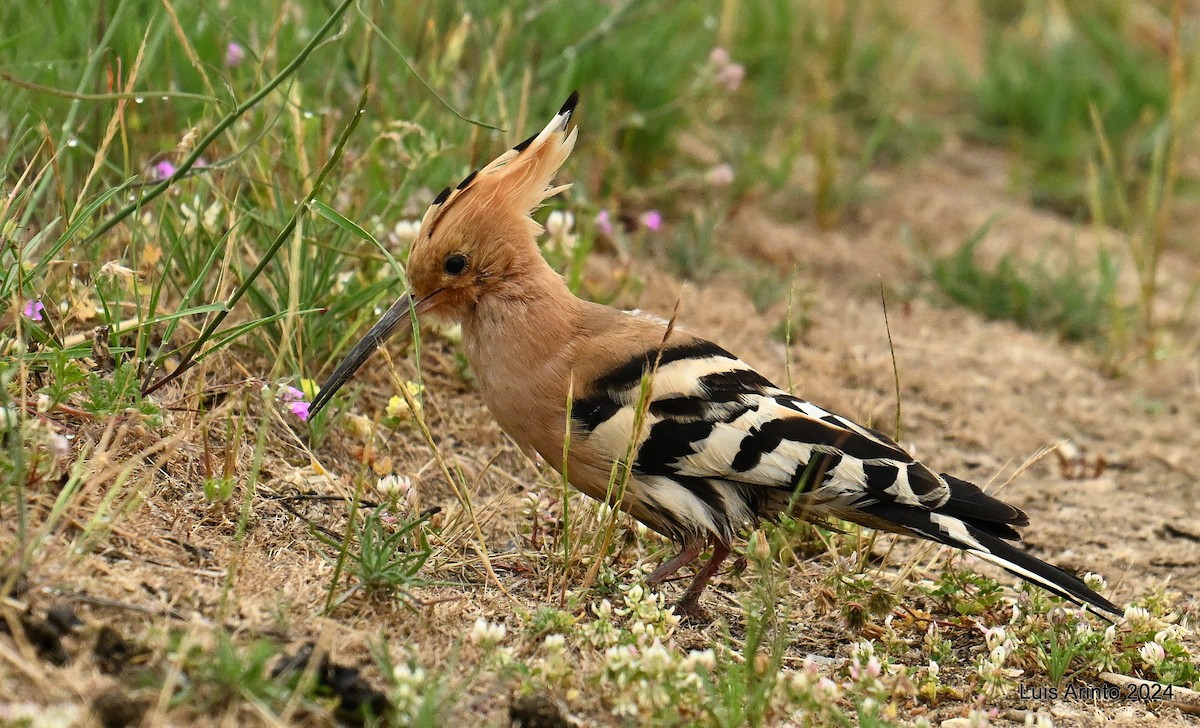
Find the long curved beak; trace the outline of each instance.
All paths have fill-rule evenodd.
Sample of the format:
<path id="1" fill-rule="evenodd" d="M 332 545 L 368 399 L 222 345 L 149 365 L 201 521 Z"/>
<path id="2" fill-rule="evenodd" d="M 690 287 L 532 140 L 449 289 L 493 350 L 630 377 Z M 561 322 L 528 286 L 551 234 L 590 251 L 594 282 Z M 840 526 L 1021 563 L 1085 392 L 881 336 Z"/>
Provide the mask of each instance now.
<path id="1" fill-rule="evenodd" d="M 414 304 L 411 294 L 405 293 L 382 316 L 379 320 L 353 348 L 322 385 L 317 396 L 312 402 L 309 409 L 310 416 L 318 413 L 332 398 L 336 393 L 384 342 L 401 329 L 408 329 L 413 312 L 423 303 L 429 300 L 430 295 Z"/>

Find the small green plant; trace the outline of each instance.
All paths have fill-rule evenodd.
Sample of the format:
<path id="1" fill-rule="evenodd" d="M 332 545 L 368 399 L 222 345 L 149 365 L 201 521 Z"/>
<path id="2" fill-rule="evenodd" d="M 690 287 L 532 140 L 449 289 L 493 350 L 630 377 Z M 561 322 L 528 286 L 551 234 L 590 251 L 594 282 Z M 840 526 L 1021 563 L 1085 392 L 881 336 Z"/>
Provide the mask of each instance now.
<path id="1" fill-rule="evenodd" d="M 204 471 L 203 492 L 206 499 L 210 502 L 219 503 L 227 501 L 231 498 L 236 484 L 236 469 L 238 453 L 241 444 L 242 426 L 243 418 L 237 418 L 236 423 L 231 421 L 227 427 L 226 442 L 221 470 L 217 473 L 213 467 L 209 433 L 206 428 L 203 435 L 204 447 Z"/>
<path id="2" fill-rule="evenodd" d="M 86 390 L 93 375 L 88 372 L 77 359 L 60 350 L 55 350 L 52 354 L 47 366 L 46 383 L 39 392 L 49 398 L 47 409 L 52 410 L 70 401 L 73 395 Z"/>
<path id="3" fill-rule="evenodd" d="M 1039 665 L 1045 670 L 1047 675 L 1056 685 L 1060 685 L 1073 662 L 1084 651 L 1086 634 L 1061 620 L 1034 632 L 1035 647 Z"/>
<path id="4" fill-rule="evenodd" d="M 862 630 L 870 620 L 884 617 L 891 612 L 896 603 L 896 597 L 893 592 L 878 585 L 876 581 L 871 575 L 863 573 L 853 574 L 842 573 L 835 571 L 825 580 L 836 595 L 843 618 L 850 629 L 857 632 Z"/>
<path id="5" fill-rule="evenodd" d="M 360 589 L 370 594 L 399 595 L 408 604 L 414 600 L 410 589 L 429 583 L 417 575 L 433 553 L 425 535 L 427 515 L 408 520 L 380 508 L 363 509 L 353 526 L 353 539 L 350 544 L 351 551 L 348 555 L 349 572 L 357 581 L 337 602 L 341 602 Z M 343 545 L 322 535 L 326 543 L 340 549 Z"/>
<path id="6" fill-rule="evenodd" d="M 679 275 L 692 280 L 704 280 L 715 272 L 720 262 L 721 252 L 717 244 L 716 229 L 724 213 L 697 209 L 692 211 L 685 223 L 678 226 L 672 239 L 667 243 L 666 252 L 667 258 Z"/>
<path id="7" fill-rule="evenodd" d="M 224 705 L 233 700 L 270 703 L 283 700 L 289 692 L 286 685 L 272 677 L 269 665 L 280 652 L 279 646 L 267 640 L 258 640 L 245 646 L 240 645 L 222 631 L 215 635 L 215 643 L 210 649 L 195 645 L 189 647 L 183 657 L 190 679 L 175 697 L 176 702 L 189 702 L 203 709 L 209 709 Z"/>
<path id="8" fill-rule="evenodd" d="M 95 374 L 89 377 L 88 401 L 84 405 L 89 412 L 98 415 L 108 415 L 121 414 L 131 407 L 144 416 L 151 427 L 157 427 L 161 422 L 160 406 L 140 394 L 140 382 L 135 364 L 131 362 L 123 362 L 117 366 L 111 376 Z"/>
<path id="9" fill-rule="evenodd" d="M 933 587 L 925 589 L 926 594 L 944 604 L 947 609 L 961 615 L 981 615 L 991 613 L 1003 604 L 1004 590 L 998 582 L 991 578 L 960 568 L 947 568 L 938 579 Z"/>
<path id="10" fill-rule="evenodd" d="M 1088 268 L 1070 259 L 1061 270 L 1043 262 L 1024 264 L 1011 255 L 1004 255 L 992 269 L 986 269 L 977 262 L 976 251 L 990 228 L 989 223 L 981 227 L 954 252 L 944 257 L 934 257 L 927 262 L 928 276 L 944 299 L 975 311 L 990 319 L 1012 321 L 1026 328 L 1055 332 L 1068 341 L 1103 341 L 1107 337 L 1116 295 L 1117 268 L 1115 262 L 1104 249 L 1098 250 L 1094 268 Z"/>
<path id="11" fill-rule="evenodd" d="M 568 612 L 553 607 L 545 606 L 537 609 L 530 617 L 527 629 L 533 639 L 540 638 L 550 634 L 567 634 L 576 622 L 574 616 Z"/>

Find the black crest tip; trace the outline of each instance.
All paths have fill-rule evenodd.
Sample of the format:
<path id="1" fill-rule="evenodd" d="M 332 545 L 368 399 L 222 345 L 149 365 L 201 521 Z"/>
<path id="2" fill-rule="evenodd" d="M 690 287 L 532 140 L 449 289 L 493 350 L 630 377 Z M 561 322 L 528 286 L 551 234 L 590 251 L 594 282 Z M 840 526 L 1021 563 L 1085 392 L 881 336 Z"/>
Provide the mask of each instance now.
<path id="1" fill-rule="evenodd" d="M 432 204 L 436 205 L 440 205 L 446 201 L 451 193 L 451 187 L 446 187 L 435 197 Z"/>
<path id="2" fill-rule="evenodd" d="M 479 170 L 475 170 L 462 180 L 457 187 L 458 190 L 462 190 L 468 186 L 474 179 L 478 173 Z"/>
<path id="3" fill-rule="evenodd" d="M 572 113 L 577 105 L 579 100 L 579 92 L 575 89 L 569 96 L 560 109 L 557 115 L 568 115 Z"/>
<path id="4" fill-rule="evenodd" d="M 536 138 L 538 134 L 534 134 L 529 137 L 520 143 L 513 147 L 513 150 L 517 152 L 521 152 L 525 150 Z"/>

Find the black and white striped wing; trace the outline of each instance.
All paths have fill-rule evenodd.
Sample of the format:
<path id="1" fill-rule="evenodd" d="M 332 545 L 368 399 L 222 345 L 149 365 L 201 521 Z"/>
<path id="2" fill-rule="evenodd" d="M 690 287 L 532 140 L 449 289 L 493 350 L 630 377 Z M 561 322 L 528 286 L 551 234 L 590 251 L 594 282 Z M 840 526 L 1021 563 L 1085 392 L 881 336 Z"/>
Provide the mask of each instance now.
<path id="1" fill-rule="evenodd" d="M 635 451 L 634 474 L 682 480 L 712 480 L 791 492 L 799 488 L 812 494 L 813 498 L 847 508 L 881 502 L 931 509 L 943 505 L 950 496 L 946 480 L 924 467 L 885 436 L 784 392 L 732 354 L 709 342 L 698 340 L 683 344 L 647 352 L 622 365 L 597 381 L 590 396 L 574 403 L 573 415 L 587 436 L 589 445 L 618 460 L 628 451 L 642 394 L 642 376 L 658 364 L 651 381 L 648 406 Z"/>

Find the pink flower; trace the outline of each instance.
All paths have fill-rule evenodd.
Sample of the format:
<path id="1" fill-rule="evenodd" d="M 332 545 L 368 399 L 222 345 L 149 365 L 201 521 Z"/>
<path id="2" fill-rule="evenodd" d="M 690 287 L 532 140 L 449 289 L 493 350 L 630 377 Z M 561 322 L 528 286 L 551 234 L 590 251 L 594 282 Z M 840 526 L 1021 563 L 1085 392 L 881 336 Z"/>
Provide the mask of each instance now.
<path id="1" fill-rule="evenodd" d="M 709 59 L 712 64 L 718 68 L 723 68 L 731 63 L 731 57 L 728 51 L 722 47 L 715 47 L 710 53 Z"/>
<path id="2" fill-rule="evenodd" d="M 641 215 L 640 220 L 643 226 L 652 231 L 659 231 L 663 222 L 662 214 L 656 210 L 650 210 Z"/>
<path id="3" fill-rule="evenodd" d="M 740 64 L 729 64 L 720 69 L 717 74 L 715 80 L 718 85 L 723 87 L 730 92 L 736 91 L 741 85 L 745 76 L 745 68 Z"/>
<path id="4" fill-rule="evenodd" d="M 303 401 L 294 401 L 289 404 L 289 408 L 293 414 L 302 421 L 306 421 L 309 417 L 309 409 L 310 403 Z"/>
<path id="5" fill-rule="evenodd" d="M 168 160 L 163 160 L 155 164 L 153 168 L 154 175 L 158 180 L 166 179 L 174 175 L 176 171 L 176 167 Z"/>
<path id="6" fill-rule="evenodd" d="M 710 168 L 705 174 L 705 178 L 708 183 L 715 187 L 722 187 L 730 185 L 734 180 L 735 173 L 731 165 L 724 163 Z"/>
<path id="7" fill-rule="evenodd" d="M 287 405 L 290 411 L 298 418 L 303 421 L 308 421 L 310 403 L 304 399 L 305 395 L 302 390 L 289 386 L 285 386 L 278 392 L 278 398 Z"/>
<path id="8" fill-rule="evenodd" d="M 603 234 L 610 237 L 614 232 L 614 228 L 607 210 L 602 210 L 596 215 L 595 223 L 598 230 Z"/>
<path id="9" fill-rule="evenodd" d="M 225 65 L 229 68 L 234 68 L 241 64 L 246 55 L 245 49 L 239 44 L 235 42 L 230 42 L 227 46 L 225 54 Z"/>
<path id="10" fill-rule="evenodd" d="M 44 308 L 43 304 L 37 300 L 28 300 L 23 307 L 23 315 L 33 321 L 42 321 Z"/>

